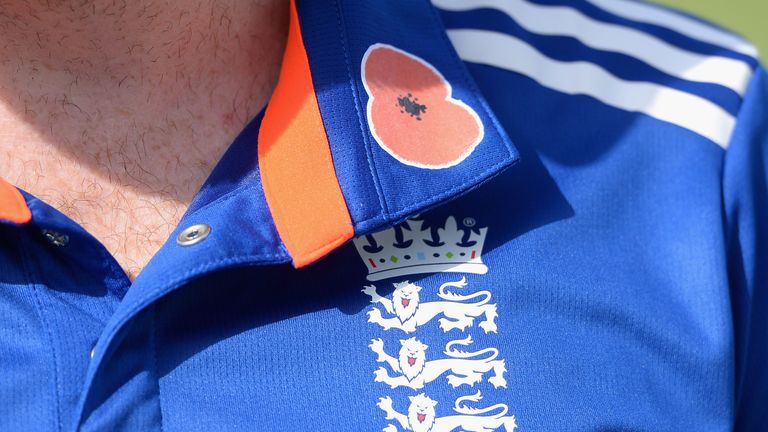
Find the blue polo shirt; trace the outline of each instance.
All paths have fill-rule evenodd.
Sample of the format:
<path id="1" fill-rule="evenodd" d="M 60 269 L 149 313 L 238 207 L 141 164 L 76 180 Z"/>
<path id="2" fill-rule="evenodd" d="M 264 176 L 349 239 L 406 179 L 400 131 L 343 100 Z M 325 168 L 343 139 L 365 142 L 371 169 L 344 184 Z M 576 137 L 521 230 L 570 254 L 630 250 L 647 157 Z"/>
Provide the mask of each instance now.
<path id="1" fill-rule="evenodd" d="M 166 243 L 132 284 L 102 244 L 52 206 L 6 183 L 0 184 L 0 431 L 584 431 L 759 431 L 768 426 L 768 78 L 753 47 L 732 33 L 686 15 L 649 4 L 625 0 L 445 0 L 423 1 L 296 0 L 291 6 L 290 35 L 277 88 L 267 106 L 232 143 Z"/>

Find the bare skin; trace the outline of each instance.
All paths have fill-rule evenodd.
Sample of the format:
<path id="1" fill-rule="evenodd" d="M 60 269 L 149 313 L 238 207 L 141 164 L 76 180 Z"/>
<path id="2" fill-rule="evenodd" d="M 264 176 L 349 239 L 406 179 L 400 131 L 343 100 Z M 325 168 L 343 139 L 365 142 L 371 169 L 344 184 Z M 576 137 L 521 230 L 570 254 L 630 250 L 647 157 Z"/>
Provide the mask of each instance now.
<path id="1" fill-rule="evenodd" d="M 163 244 L 207 176 L 238 132 L 265 104 L 275 84 L 287 31 L 288 0 L 0 0 L 0 176 L 60 209 L 90 232 L 113 254 L 132 280 Z"/>

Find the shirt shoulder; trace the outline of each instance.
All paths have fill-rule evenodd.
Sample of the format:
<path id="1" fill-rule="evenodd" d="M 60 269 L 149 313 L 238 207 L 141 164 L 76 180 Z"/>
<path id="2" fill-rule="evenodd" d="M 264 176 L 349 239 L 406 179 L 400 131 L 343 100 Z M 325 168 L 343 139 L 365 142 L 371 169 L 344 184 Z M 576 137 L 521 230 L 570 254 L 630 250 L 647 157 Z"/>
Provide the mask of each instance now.
<path id="1" fill-rule="evenodd" d="M 740 107 L 759 63 L 757 48 L 741 36 L 691 15 L 667 7 L 631 0 L 539 0 L 535 1 L 513 0 L 434 0 L 446 26 L 448 36 L 464 62 L 489 66 L 522 75 L 551 90 L 573 97 L 587 96 L 613 108 L 643 115 L 681 127 L 724 148 L 728 145 Z"/>

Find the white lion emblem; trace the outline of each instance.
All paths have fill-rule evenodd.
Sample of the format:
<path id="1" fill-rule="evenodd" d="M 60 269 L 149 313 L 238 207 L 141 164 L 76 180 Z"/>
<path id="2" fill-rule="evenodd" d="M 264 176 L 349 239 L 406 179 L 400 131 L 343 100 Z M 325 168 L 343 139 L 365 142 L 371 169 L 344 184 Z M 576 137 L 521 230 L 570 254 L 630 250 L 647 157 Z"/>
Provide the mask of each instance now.
<path id="1" fill-rule="evenodd" d="M 396 420 L 405 431 L 422 432 L 448 432 L 458 430 L 469 432 L 491 432 L 499 430 L 513 432 L 517 426 L 514 416 L 507 416 L 508 406 L 504 404 L 498 404 L 485 408 L 474 408 L 463 405 L 465 401 L 477 402 L 483 398 L 478 390 L 477 394 L 460 397 L 456 401 L 453 408 L 458 415 L 453 415 L 442 417 L 436 417 L 435 410 L 436 402 L 424 394 L 409 397 L 410 403 L 406 416 L 394 410 L 391 397 L 383 397 L 379 399 L 378 407 L 385 411 L 387 420 Z M 399 430 L 394 424 L 390 424 L 382 431 L 387 432 L 398 432 Z"/>
<path id="2" fill-rule="evenodd" d="M 385 331 L 395 327 L 407 333 L 411 333 L 437 316 L 441 314 L 445 316 L 438 320 L 441 329 L 445 332 L 455 329 L 464 330 L 473 324 L 475 318 L 484 316 L 484 320 L 478 324 L 487 333 L 494 333 L 498 330 L 495 321 L 497 314 L 496 304 L 490 304 L 491 294 L 488 290 L 479 291 L 472 294 L 463 295 L 448 291 L 448 287 L 457 288 L 464 288 L 467 284 L 464 277 L 460 281 L 444 283 L 439 287 L 438 296 L 443 300 L 430 302 L 420 302 L 419 293 L 423 288 L 407 281 L 394 284 L 395 289 L 390 300 L 379 295 L 374 285 L 365 286 L 362 292 L 371 297 L 371 303 L 381 303 L 389 315 L 395 315 L 394 317 L 384 318 L 380 309 L 375 307 L 368 312 L 369 322 L 379 324 Z M 480 300 L 473 302 L 465 302 L 476 298 Z"/>
<path id="3" fill-rule="evenodd" d="M 464 384 L 471 386 L 482 381 L 484 374 L 492 371 L 493 375 L 488 380 L 495 388 L 506 387 L 507 383 L 504 377 L 506 370 L 504 360 L 496 360 L 499 354 L 498 350 L 494 348 L 488 348 L 473 352 L 466 352 L 453 348 L 457 345 L 467 346 L 473 342 L 470 336 L 463 339 L 451 341 L 446 344 L 444 353 L 448 358 L 430 361 L 426 361 L 426 349 L 429 347 L 413 337 L 400 341 L 401 345 L 397 359 L 389 355 L 384 350 L 384 343 L 382 339 L 374 339 L 369 346 L 378 356 L 376 361 L 388 364 L 391 370 L 400 375 L 390 376 L 386 368 L 380 366 L 374 373 L 376 382 L 383 382 L 393 388 L 404 386 L 414 389 L 422 389 L 424 385 L 433 381 L 446 372 L 451 372 L 447 377 L 448 383 L 455 388 Z"/>

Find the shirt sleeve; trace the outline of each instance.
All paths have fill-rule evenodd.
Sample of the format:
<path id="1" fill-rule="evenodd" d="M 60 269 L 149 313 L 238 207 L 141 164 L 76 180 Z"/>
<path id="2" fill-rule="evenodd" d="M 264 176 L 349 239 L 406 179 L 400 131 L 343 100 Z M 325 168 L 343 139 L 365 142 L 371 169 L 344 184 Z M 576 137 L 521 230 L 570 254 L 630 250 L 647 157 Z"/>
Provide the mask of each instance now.
<path id="1" fill-rule="evenodd" d="M 723 172 L 723 194 L 727 243 L 729 281 L 734 323 L 735 353 L 735 431 L 761 431 L 768 423 L 768 327 L 768 79 L 764 67 L 758 66 L 743 100 L 729 147 L 726 151 Z"/>

